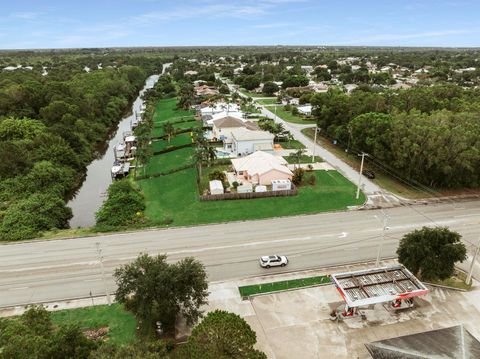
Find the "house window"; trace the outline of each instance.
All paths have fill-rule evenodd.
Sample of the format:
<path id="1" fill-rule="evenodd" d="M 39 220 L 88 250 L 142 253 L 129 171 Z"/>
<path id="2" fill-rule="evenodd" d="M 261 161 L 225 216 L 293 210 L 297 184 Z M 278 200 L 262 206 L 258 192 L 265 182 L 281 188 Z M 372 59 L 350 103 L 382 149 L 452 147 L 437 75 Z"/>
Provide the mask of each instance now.
<path id="1" fill-rule="evenodd" d="M 238 173 L 239 175 L 243 175 L 243 171 L 239 171 Z"/>

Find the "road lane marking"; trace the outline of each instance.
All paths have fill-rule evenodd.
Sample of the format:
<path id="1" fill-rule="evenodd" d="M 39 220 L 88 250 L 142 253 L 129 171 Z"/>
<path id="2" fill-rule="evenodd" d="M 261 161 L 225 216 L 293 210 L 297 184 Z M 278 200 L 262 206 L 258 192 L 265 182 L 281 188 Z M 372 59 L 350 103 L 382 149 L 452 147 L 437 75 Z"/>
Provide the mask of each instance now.
<path id="1" fill-rule="evenodd" d="M 14 288 L 9 288 L 8 290 L 14 291 L 15 290 L 24 290 L 30 288 L 28 287 L 18 287 Z"/>
<path id="2" fill-rule="evenodd" d="M 93 282 L 100 281 L 103 279 L 99 278 L 97 279 L 87 279 L 83 281 L 85 282 Z"/>

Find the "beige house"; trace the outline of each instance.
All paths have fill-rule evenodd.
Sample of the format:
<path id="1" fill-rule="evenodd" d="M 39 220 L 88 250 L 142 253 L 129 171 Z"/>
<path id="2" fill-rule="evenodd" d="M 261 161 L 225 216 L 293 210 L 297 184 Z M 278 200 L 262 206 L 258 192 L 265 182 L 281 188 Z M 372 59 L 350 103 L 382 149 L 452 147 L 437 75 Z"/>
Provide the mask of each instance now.
<path id="1" fill-rule="evenodd" d="M 230 138 L 232 131 L 237 130 L 241 128 L 246 128 L 250 130 L 259 130 L 258 125 L 254 123 L 249 121 L 245 121 L 239 118 L 228 115 L 217 119 L 213 121 L 212 131 L 213 137 L 219 140 L 226 140 Z"/>
<path id="2" fill-rule="evenodd" d="M 231 160 L 235 173 L 238 182 L 247 182 L 259 185 L 271 185 L 273 180 L 291 180 L 293 175 L 292 171 L 287 167 L 287 163 L 283 157 L 273 155 L 269 153 L 261 151 L 257 151 L 248 156 L 241 158 Z"/>

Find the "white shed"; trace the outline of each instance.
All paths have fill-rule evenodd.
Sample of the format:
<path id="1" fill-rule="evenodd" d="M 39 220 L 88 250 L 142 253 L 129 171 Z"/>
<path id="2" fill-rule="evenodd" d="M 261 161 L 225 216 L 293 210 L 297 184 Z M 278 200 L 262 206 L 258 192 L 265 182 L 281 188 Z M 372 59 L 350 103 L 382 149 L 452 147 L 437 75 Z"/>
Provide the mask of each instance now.
<path id="1" fill-rule="evenodd" d="M 246 183 L 237 187 L 237 192 L 240 193 L 249 193 L 253 192 L 253 187 L 251 183 Z"/>
<path id="2" fill-rule="evenodd" d="M 286 179 L 283 179 L 279 180 L 272 180 L 272 191 L 289 190 L 291 190 L 292 185 L 290 180 Z"/>
<path id="3" fill-rule="evenodd" d="M 255 192 L 267 192 L 267 187 L 263 185 L 257 185 L 255 188 Z"/>
<path id="4" fill-rule="evenodd" d="M 213 195 L 218 194 L 223 194 L 224 192 L 224 190 L 222 182 L 219 180 L 213 180 L 209 182 L 210 193 Z"/>

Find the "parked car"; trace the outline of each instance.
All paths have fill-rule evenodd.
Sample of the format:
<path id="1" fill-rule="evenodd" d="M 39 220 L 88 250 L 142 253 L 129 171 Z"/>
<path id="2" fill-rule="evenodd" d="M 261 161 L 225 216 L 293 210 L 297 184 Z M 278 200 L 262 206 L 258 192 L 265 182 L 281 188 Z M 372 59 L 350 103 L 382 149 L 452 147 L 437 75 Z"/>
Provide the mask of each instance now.
<path id="1" fill-rule="evenodd" d="M 276 266 L 280 266 L 283 267 L 287 265 L 288 263 L 288 258 L 285 256 L 275 255 L 271 255 L 273 256 L 262 256 L 260 259 L 260 266 L 264 268 L 268 268 Z"/>
<path id="2" fill-rule="evenodd" d="M 363 170 L 362 173 L 364 176 L 370 179 L 374 179 L 375 177 L 375 175 L 373 171 L 367 170 Z"/>

